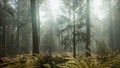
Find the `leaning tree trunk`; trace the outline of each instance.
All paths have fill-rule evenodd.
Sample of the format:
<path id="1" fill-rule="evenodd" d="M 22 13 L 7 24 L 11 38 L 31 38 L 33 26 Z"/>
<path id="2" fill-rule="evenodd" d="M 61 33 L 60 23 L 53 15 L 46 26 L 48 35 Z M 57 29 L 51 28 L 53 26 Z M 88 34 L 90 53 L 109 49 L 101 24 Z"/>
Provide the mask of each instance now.
<path id="1" fill-rule="evenodd" d="M 31 2 L 31 12 L 32 24 L 33 34 L 32 32 L 33 38 L 33 53 L 39 53 L 39 47 L 38 38 L 37 29 L 37 25 L 36 16 L 37 18 L 36 13 L 36 0 L 30 0 Z"/>

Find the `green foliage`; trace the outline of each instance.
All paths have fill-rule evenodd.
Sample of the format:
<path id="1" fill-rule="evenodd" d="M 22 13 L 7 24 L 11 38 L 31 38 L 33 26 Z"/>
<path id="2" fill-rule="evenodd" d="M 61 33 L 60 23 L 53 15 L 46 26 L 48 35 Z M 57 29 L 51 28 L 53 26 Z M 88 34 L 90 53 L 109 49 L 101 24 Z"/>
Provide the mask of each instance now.
<path id="1" fill-rule="evenodd" d="M 85 5 L 84 0 L 73 0 L 69 1 L 67 0 L 63 0 L 63 5 L 65 6 L 61 9 L 62 13 L 62 15 L 61 13 L 57 20 L 57 27 L 58 25 L 57 31 L 57 35 L 60 41 L 59 42 L 61 43 L 59 43 L 61 46 L 61 48 L 59 49 L 64 50 L 71 50 L 72 48 L 73 40 L 74 38 L 72 37 L 75 37 L 76 45 L 77 45 L 81 44 L 79 42 L 87 43 L 85 42 L 86 38 L 87 34 L 86 36 L 86 31 L 85 27 L 86 29 L 86 24 L 85 19 L 86 21 L 85 14 L 86 16 L 85 9 L 86 9 Z"/>
<path id="2" fill-rule="evenodd" d="M 5 5 L 0 4 L 0 22 L 1 20 L 0 25 L 3 24 L 1 25 L 6 25 L 8 21 L 10 18 L 14 18 L 15 14 L 14 15 L 15 11 L 10 5 L 3 6 Z"/>

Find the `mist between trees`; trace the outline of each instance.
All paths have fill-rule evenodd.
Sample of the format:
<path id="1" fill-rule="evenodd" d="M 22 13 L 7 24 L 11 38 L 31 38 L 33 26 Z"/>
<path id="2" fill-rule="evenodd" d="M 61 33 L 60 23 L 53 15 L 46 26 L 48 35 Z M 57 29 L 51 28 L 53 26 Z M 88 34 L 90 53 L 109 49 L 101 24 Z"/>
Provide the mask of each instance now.
<path id="1" fill-rule="evenodd" d="M 119 24 L 120 9 L 119 0 L 68 0 L 0 0 L 0 57 L 7 56 L 14 56 L 18 54 L 26 54 L 31 52 L 34 53 L 39 53 L 43 54 L 50 55 L 53 53 L 68 53 L 66 52 L 73 54 L 74 57 L 76 57 L 76 54 L 86 54 L 86 56 L 90 56 L 93 53 L 98 53 L 103 52 L 107 49 L 109 48 L 113 50 L 120 50 L 120 41 L 119 43 L 120 38 L 119 33 L 120 35 L 120 22 Z"/>

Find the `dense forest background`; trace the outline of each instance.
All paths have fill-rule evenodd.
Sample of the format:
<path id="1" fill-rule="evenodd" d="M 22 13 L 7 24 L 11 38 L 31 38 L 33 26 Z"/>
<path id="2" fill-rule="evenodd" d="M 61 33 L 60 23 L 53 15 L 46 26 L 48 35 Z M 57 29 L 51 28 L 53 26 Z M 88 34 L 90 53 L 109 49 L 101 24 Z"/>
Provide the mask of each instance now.
<path id="1" fill-rule="evenodd" d="M 4 0 L 0 0 L 0 57 L 11 56 L 22 54 L 37 53 L 37 54 L 50 55 L 53 53 L 71 53 L 75 58 L 77 54 L 85 54 L 89 56 L 94 53 L 107 53 L 111 51 L 109 50 L 115 51 L 120 50 L 120 21 L 120 1 L 118 0 L 52 0 Z"/>

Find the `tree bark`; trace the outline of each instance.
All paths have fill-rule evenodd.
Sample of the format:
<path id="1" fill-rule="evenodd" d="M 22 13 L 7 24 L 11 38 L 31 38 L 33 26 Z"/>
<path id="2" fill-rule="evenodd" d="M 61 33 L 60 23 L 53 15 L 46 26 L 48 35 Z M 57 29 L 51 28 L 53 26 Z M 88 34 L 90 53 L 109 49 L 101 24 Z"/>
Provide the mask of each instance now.
<path id="1" fill-rule="evenodd" d="M 87 4 L 86 13 L 87 11 L 86 18 L 86 29 L 87 33 L 86 36 L 87 34 L 86 43 L 86 56 L 90 56 L 91 54 L 90 53 L 91 51 L 89 47 L 91 45 L 90 42 L 90 4 L 89 0 L 87 0 Z"/>
<path id="2" fill-rule="evenodd" d="M 6 51 L 7 48 L 6 47 L 6 39 L 5 32 L 6 34 L 5 30 L 5 26 L 3 26 L 4 31 L 3 29 L 2 34 L 2 40 L 3 52 L 3 56 L 6 56 L 7 49 Z"/>
<path id="3" fill-rule="evenodd" d="M 109 26 L 110 32 L 110 42 L 109 43 L 111 44 L 109 44 L 112 49 L 114 49 L 114 39 L 113 34 L 113 30 L 112 17 L 112 13 L 111 6 L 112 8 L 111 4 L 111 0 L 109 2 L 109 6 L 108 4 L 109 8 L 109 18 L 110 28 Z"/>
<path id="4" fill-rule="evenodd" d="M 33 53 L 39 53 L 39 46 L 38 43 L 39 45 L 38 40 L 37 27 L 37 25 L 36 16 L 37 18 L 36 13 L 36 0 L 30 0 L 31 2 L 31 12 L 32 24 L 33 34 L 32 32 L 33 40 Z"/>
<path id="5" fill-rule="evenodd" d="M 72 10 L 72 14 L 73 18 L 72 16 L 73 20 L 72 23 L 73 21 L 73 56 L 75 59 L 76 55 L 76 43 L 75 30 L 75 17 L 74 10 L 75 2 L 73 0 L 73 3 L 72 8 L 73 6 Z"/>

